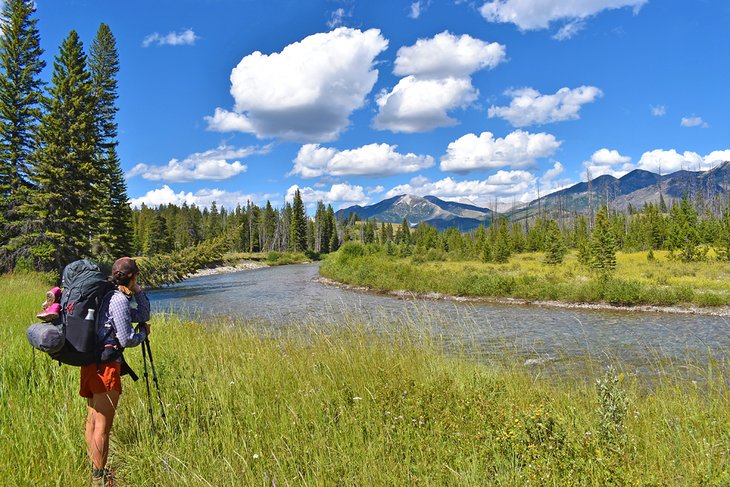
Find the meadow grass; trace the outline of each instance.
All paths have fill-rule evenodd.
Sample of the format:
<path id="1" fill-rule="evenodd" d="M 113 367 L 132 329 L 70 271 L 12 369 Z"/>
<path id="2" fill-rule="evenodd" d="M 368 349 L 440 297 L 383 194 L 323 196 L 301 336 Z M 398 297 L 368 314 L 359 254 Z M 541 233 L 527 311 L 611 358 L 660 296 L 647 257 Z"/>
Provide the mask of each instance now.
<path id="1" fill-rule="evenodd" d="M 500 364 L 478 362 L 454 350 L 445 355 L 438 340 L 407 326 L 378 334 L 358 324 L 292 326 L 275 331 L 262 326 L 222 322 L 198 324 L 167 316 L 153 319 L 152 345 L 168 421 L 162 426 L 157 406 L 153 403 L 158 432 L 151 432 L 145 383 L 124 378 L 124 391 L 112 436 L 110 463 L 128 486 L 194 485 L 729 485 L 730 473 L 730 409 L 726 363 L 707 366 L 696 383 L 675 376 L 662 377 L 648 389 L 641 379 L 610 371 L 585 379 L 554 377 L 548 380 L 519 365 L 519 360 L 500 360 Z M 83 438 L 86 402 L 78 396 L 78 368 L 58 365 L 28 345 L 23 334 L 40 304 L 46 283 L 35 275 L 0 276 L 3 353 L 0 357 L 0 485 L 83 485 L 90 476 Z M 125 355 L 138 374 L 142 372 L 140 349 L 129 349 Z"/>
<path id="2" fill-rule="evenodd" d="M 402 258 L 389 256 L 379 252 L 370 254 L 353 246 L 348 252 L 346 248 L 327 258 L 321 267 L 321 274 L 336 281 L 388 291 L 406 290 L 422 293 L 436 292 L 449 295 L 478 297 L 515 298 L 530 300 L 549 300 L 576 303 L 605 303 L 615 305 L 655 305 L 659 306 L 690 305 L 711 307 L 730 305 L 730 263 L 713 261 L 687 263 L 670 259 L 667 252 L 655 251 L 655 260 L 649 262 L 646 252 L 618 253 L 616 273 L 607 278 L 596 274 L 578 262 L 574 254 L 568 255 L 562 264 L 555 266 L 545 264 L 543 253 L 526 253 L 513 256 L 505 264 L 485 263 L 479 261 L 445 260 L 441 253 L 431 260 L 428 254 Z"/>

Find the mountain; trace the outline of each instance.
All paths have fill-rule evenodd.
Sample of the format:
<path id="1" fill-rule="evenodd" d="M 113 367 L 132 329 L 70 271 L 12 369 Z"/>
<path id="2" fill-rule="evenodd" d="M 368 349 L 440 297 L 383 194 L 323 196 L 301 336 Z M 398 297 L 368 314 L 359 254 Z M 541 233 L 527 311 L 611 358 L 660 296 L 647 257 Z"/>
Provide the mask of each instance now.
<path id="1" fill-rule="evenodd" d="M 710 170 L 706 171 L 688 171 L 684 170 L 665 175 L 661 175 L 647 171 L 637 169 L 619 178 L 608 175 L 604 175 L 592 180 L 590 184 L 586 182 L 582 182 L 540 198 L 518 208 L 512 214 L 513 220 L 521 220 L 535 215 L 539 212 L 550 215 L 577 213 L 586 213 L 591 205 L 595 210 L 607 202 L 611 207 L 623 211 L 631 207 L 640 208 L 646 203 L 658 203 L 662 197 L 668 206 L 680 199 L 686 194 L 692 198 L 701 196 L 708 201 L 719 195 L 723 195 L 730 191 L 730 162 L 725 162 Z"/>
<path id="2" fill-rule="evenodd" d="M 590 182 L 582 182 L 550 194 L 508 211 L 503 214 L 514 221 L 523 220 L 541 213 L 554 218 L 561 214 L 587 213 L 591 207 L 596 209 L 606 202 L 614 209 L 625 210 L 631 206 L 638 209 L 648 202 L 658 203 L 662 197 L 668 206 L 686 194 L 693 198 L 701 196 L 707 201 L 730 192 L 730 162 L 725 162 L 708 171 L 678 171 L 672 174 L 662 175 L 639 169 L 634 170 L 619 178 L 608 175 L 599 176 Z M 346 218 L 355 213 L 363 220 L 367 219 L 400 224 L 404 217 L 411 226 L 424 222 L 440 230 L 450 227 L 455 227 L 462 231 L 470 231 L 482 224 L 489 225 L 496 214 L 492 210 L 463 202 L 444 201 L 434 196 L 399 195 L 368 206 L 354 206 L 339 210 L 336 216 Z"/>
<path id="3" fill-rule="evenodd" d="M 491 220 L 493 214 L 492 210 L 469 204 L 445 201 L 433 196 L 422 197 L 413 195 L 404 194 L 387 199 L 373 205 L 365 206 L 357 205 L 340 210 L 336 213 L 337 217 L 347 219 L 352 213 L 356 214 L 363 220 L 367 219 L 399 224 L 405 219 L 412 226 L 425 222 L 440 230 L 450 227 L 455 227 L 462 231 L 469 231 L 475 229 L 481 224 L 488 224 Z"/>

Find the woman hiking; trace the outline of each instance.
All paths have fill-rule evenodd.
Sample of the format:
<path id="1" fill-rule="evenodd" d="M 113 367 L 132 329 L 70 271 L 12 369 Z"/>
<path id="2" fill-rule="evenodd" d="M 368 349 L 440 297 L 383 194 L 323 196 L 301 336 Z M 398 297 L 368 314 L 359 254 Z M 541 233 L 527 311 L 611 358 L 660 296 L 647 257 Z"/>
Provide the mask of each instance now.
<path id="1" fill-rule="evenodd" d="M 122 353 L 124 348 L 137 346 L 146 340 L 150 332 L 150 327 L 145 322 L 150 318 L 150 305 L 149 300 L 137 282 L 139 271 L 135 261 L 127 256 L 114 261 L 112 268 L 112 280 L 116 287 L 105 296 L 102 301 L 97 328 L 97 339 L 101 349 L 101 356 L 98 364 L 94 363 L 82 367 L 80 375 L 80 396 L 87 398 L 88 412 L 85 433 L 88 455 L 92 465 L 92 485 L 114 486 L 115 482 L 111 473 L 106 467 L 109 447 L 109 436 L 122 389 L 121 380 L 123 362 Z M 133 322 L 141 323 L 136 330 L 132 327 Z"/>

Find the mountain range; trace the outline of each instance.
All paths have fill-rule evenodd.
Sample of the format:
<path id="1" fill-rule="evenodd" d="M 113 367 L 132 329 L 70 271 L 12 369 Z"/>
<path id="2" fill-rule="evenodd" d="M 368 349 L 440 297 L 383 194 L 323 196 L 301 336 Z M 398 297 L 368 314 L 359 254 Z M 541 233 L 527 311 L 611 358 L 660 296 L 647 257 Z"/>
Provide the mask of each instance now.
<path id="1" fill-rule="evenodd" d="M 692 198 L 701 197 L 710 202 L 718 195 L 726 195 L 730 190 L 730 162 L 725 162 L 708 171 L 679 171 L 665 175 L 637 169 L 619 178 L 606 174 L 587 182 L 579 183 L 500 213 L 468 203 L 445 201 L 433 196 L 422 197 L 409 194 L 399 195 L 368 206 L 357 205 L 339 210 L 336 216 L 347 219 L 353 213 L 363 219 L 376 220 L 380 222 L 400 223 L 405 219 L 412 226 L 425 222 L 440 230 L 451 227 L 470 232 L 481 224 L 488 226 L 497 215 L 504 215 L 512 221 L 524 220 L 540 213 L 555 217 L 560 214 L 585 213 L 606 203 L 613 209 L 624 211 L 631 207 L 640 208 L 647 202 L 658 203 L 662 198 L 668 206 L 686 194 Z"/>

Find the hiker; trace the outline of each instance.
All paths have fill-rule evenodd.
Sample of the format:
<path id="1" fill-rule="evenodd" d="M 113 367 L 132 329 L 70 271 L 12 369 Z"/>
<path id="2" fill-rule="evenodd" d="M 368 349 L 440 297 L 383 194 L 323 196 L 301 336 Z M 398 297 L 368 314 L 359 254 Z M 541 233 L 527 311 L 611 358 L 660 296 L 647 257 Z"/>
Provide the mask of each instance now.
<path id="1" fill-rule="evenodd" d="M 109 445 L 109 436 L 122 388 L 121 377 L 126 367 L 121 353 L 124 348 L 138 346 L 146 340 L 150 333 L 150 327 L 145 322 L 149 320 L 150 312 L 149 300 L 137 282 L 139 271 L 135 261 L 128 257 L 123 257 L 114 262 L 112 269 L 112 280 L 116 287 L 105 295 L 100 306 L 97 324 L 97 339 L 101 352 L 99 363 L 92 363 L 81 367 L 80 380 L 80 396 L 87 398 L 88 412 L 85 433 L 88 455 L 92 464 L 92 477 L 94 485 L 113 485 L 113 478 L 106 467 Z M 133 322 L 140 323 L 136 330 L 132 326 Z M 132 300 L 137 303 L 134 307 Z"/>

